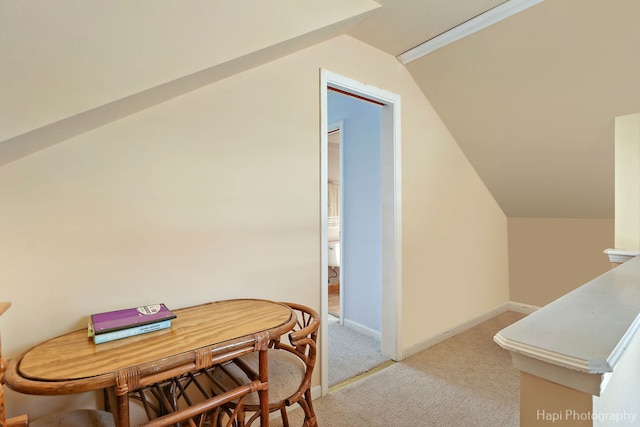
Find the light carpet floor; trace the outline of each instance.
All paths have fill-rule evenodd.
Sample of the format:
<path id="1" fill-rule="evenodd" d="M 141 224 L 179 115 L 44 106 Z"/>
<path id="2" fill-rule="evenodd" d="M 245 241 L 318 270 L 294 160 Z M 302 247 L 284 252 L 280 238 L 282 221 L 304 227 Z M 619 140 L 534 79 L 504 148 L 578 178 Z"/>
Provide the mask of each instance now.
<path id="1" fill-rule="evenodd" d="M 380 342 L 372 337 L 361 334 L 347 327 L 338 323 L 330 323 L 329 326 L 329 386 L 333 386 L 346 380 L 368 371 L 390 360 L 380 353 Z"/>
<path id="2" fill-rule="evenodd" d="M 314 405 L 319 427 L 375 427 L 408 426 L 464 427 L 471 426 L 504 427 L 515 427 L 519 425 L 519 372 L 513 367 L 509 353 L 494 343 L 493 336 L 500 330 L 525 316 L 519 313 L 506 312 L 427 349 L 314 401 Z M 291 426 L 302 426 L 302 412 L 298 408 L 290 413 Z M 280 420 L 273 419 L 272 426 L 281 426 Z"/>

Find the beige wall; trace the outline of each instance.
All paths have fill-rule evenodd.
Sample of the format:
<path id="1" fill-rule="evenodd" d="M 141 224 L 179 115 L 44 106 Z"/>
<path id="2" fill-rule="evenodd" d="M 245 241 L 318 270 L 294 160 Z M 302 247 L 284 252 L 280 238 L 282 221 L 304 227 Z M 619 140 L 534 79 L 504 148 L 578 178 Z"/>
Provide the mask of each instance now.
<path id="1" fill-rule="evenodd" d="M 3 62 L 11 65 L 0 68 L 0 141 L 82 112 L 197 72 L 206 71 L 200 78 L 226 72 L 213 69 L 219 65 L 227 69 L 236 67 L 238 58 L 255 63 L 263 58 L 278 57 L 306 40 L 326 40 L 329 34 L 339 34 L 350 26 L 349 22 L 379 7 L 374 0 L 324 0 L 320 2 L 302 2 L 295 0 L 267 2 L 259 0 L 223 1 L 159 2 L 146 3 L 115 0 L 106 3 L 60 0 L 55 2 L 2 2 L 0 50 Z M 136 107 L 125 102 L 120 108 Z"/>
<path id="2" fill-rule="evenodd" d="M 520 371 L 520 427 L 546 426 L 558 424 L 564 427 L 590 427 L 594 425 L 590 420 L 580 420 L 582 414 L 589 414 L 593 412 L 592 401 L 593 396 L 587 393 L 555 383 L 551 381 Z"/>
<path id="3" fill-rule="evenodd" d="M 615 239 L 613 248 L 636 251 L 640 249 L 640 114 L 632 114 L 615 118 Z"/>
<path id="4" fill-rule="evenodd" d="M 510 300 L 536 306 L 543 306 L 600 275 L 606 272 L 611 266 L 603 250 L 612 246 L 614 238 L 614 219 L 574 219 L 508 218 L 509 252 Z"/>
<path id="5" fill-rule="evenodd" d="M 3 349 L 9 358 L 46 338 L 85 326 L 89 313 L 161 301 L 174 308 L 225 298 L 250 297 L 293 300 L 320 309 L 320 226 L 319 71 L 321 67 L 399 94 L 402 98 L 403 286 L 401 296 L 402 348 L 407 348 L 496 307 L 508 301 L 507 220 L 409 74 L 394 58 L 348 37 L 340 37 L 140 112 L 0 167 L 0 280 L 3 300 L 13 301 L 12 309 L 2 318 Z M 68 398 L 27 398 L 9 393 L 9 409 L 12 413 L 27 412 L 35 417 Z"/>

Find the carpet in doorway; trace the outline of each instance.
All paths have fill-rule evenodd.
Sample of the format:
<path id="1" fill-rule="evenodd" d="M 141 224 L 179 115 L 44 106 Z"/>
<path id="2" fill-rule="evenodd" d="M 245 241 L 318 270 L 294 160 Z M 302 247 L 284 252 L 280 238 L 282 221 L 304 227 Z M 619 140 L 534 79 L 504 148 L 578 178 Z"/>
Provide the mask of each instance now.
<path id="1" fill-rule="evenodd" d="M 368 371 L 390 360 L 380 353 L 380 342 L 373 337 L 359 333 L 339 323 L 329 323 L 329 386 L 332 386 Z"/>

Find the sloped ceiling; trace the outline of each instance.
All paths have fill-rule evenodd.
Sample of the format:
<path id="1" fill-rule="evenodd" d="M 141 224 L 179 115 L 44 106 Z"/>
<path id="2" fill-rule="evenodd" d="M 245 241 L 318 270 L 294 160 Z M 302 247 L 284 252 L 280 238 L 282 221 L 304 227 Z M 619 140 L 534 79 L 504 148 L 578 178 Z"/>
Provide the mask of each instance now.
<path id="1" fill-rule="evenodd" d="M 26 0 L 0 2 L 0 165 L 124 116 L 224 78 L 342 34 L 381 5 L 372 0 L 328 0 L 304 2 L 289 0 L 270 2 L 259 0 L 108 0 Z"/>
<path id="2" fill-rule="evenodd" d="M 614 201 L 614 117 L 640 112 L 640 28 L 636 19 L 640 13 L 640 2 L 629 0 L 606 2 L 595 0 L 546 0 L 503 21 L 407 64 L 407 68 L 450 130 L 469 159 L 508 217 L 547 217 L 612 218 Z M 382 1 L 383 9 L 356 27 L 351 34 L 395 55 L 415 45 L 416 37 L 405 43 L 378 40 L 380 34 L 389 34 L 390 40 L 397 31 L 419 32 L 418 20 L 429 24 L 430 14 L 442 14 L 442 21 L 455 19 L 455 11 L 470 3 L 491 7 L 491 2 L 395 1 Z M 426 41 L 439 31 L 423 28 L 421 32 Z M 378 31 L 375 35 L 369 31 L 374 20 Z"/>
<path id="3" fill-rule="evenodd" d="M 0 165 L 101 124 L 224 77 L 344 33 L 395 56 L 499 4 L 502 0 L 356 0 L 282 1 L 242 0 L 137 0 L 88 1 L 84 0 L 28 0 L 0 3 Z M 613 183 L 614 117 L 640 111 L 640 26 L 635 22 L 640 13 L 640 3 L 635 0 L 546 0 L 518 14 L 405 65 L 441 117 L 508 217 L 539 217 L 613 218 Z"/>

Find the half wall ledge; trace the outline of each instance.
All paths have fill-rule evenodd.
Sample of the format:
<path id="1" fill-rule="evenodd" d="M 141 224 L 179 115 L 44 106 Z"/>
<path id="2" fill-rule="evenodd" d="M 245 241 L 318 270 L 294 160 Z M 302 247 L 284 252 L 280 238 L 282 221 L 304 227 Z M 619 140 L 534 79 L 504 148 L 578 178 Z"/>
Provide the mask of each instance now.
<path id="1" fill-rule="evenodd" d="M 510 352 L 515 367 L 521 371 L 520 415 L 522 426 L 548 425 L 550 413 L 565 425 L 591 426 L 622 425 L 619 421 L 607 422 L 608 416 L 616 421 L 616 416 L 634 416 L 634 425 L 640 422 L 640 399 L 629 398 L 640 394 L 640 336 L 637 332 L 640 326 L 640 257 L 635 257 L 576 289 L 499 332 L 493 339 L 496 343 Z M 569 419 L 570 414 L 589 414 L 575 419 Z"/>

